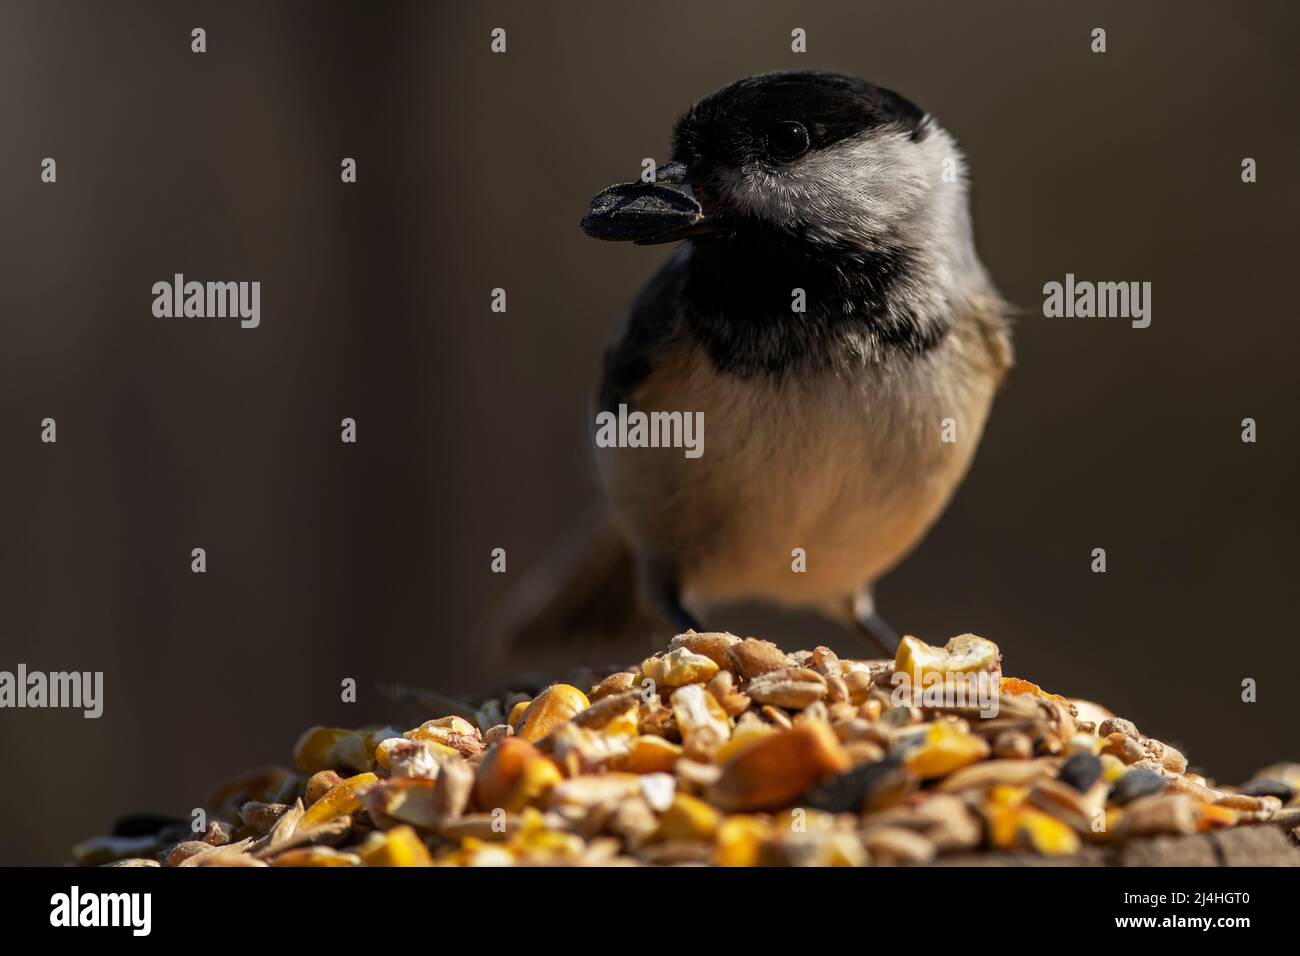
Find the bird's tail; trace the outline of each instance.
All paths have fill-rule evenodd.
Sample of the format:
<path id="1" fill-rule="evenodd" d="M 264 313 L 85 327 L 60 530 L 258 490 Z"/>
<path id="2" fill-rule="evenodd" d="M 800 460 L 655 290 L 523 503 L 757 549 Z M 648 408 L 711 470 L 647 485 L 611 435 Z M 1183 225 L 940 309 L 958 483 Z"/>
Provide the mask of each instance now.
<path id="1" fill-rule="evenodd" d="M 628 542 L 603 511 L 593 509 L 532 568 L 526 572 L 484 622 L 485 645 L 490 665 L 503 671 L 614 662 L 627 665 L 666 644 L 672 628 L 639 599 L 637 563 Z"/>

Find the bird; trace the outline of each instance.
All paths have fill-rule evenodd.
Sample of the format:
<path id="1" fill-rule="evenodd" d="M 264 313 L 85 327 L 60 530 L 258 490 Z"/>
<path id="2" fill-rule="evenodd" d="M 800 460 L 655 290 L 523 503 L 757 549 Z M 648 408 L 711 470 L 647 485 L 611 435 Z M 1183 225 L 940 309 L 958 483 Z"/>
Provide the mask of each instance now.
<path id="1" fill-rule="evenodd" d="M 634 299 L 608 346 L 591 412 L 698 415 L 702 428 L 697 456 L 676 448 L 591 443 L 603 502 L 523 580 L 493 618 L 494 646 L 517 651 L 618 634 L 717 629 L 712 611 L 743 600 L 818 611 L 892 656 L 901 638 L 876 607 L 874 585 L 912 550 L 941 514 L 970 467 L 995 396 L 1013 363 L 1009 310 L 975 251 L 965 154 L 936 118 L 899 94 L 850 75 L 824 71 L 783 71 L 750 76 L 723 87 L 690 106 L 673 127 L 671 158 L 633 182 L 612 185 L 592 201 L 581 226 L 593 238 L 647 245 L 680 244 Z"/>

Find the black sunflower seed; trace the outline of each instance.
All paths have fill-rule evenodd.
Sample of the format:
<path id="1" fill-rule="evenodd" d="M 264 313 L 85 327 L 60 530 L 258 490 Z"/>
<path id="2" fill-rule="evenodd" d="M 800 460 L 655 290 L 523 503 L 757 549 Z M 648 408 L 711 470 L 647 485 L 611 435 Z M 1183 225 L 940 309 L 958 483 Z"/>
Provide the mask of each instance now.
<path id="1" fill-rule="evenodd" d="M 1159 793 L 1166 789 L 1168 782 L 1164 777 L 1146 768 L 1134 768 L 1127 771 L 1113 786 L 1109 796 L 1110 802 L 1122 806 L 1138 798 Z"/>
<path id="2" fill-rule="evenodd" d="M 861 765 L 827 780 L 808 791 L 799 803 L 803 806 L 831 813 L 861 812 L 865 809 L 889 805 L 905 792 L 909 785 L 909 778 L 899 758 L 890 756 L 881 760 Z"/>
<path id="3" fill-rule="evenodd" d="M 703 217 L 701 207 L 693 198 L 679 189 L 655 183 L 634 182 L 613 185 L 595 196 L 581 223 L 582 231 L 594 238 L 612 241 L 631 241 L 655 238 L 696 223 Z"/>
<path id="4" fill-rule="evenodd" d="M 1061 768 L 1058 779 L 1082 793 L 1088 791 L 1102 775 L 1102 765 L 1100 760 L 1092 754 L 1087 752 L 1079 752 L 1068 758 Z"/>
<path id="5" fill-rule="evenodd" d="M 1296 794 L 1296 789 L 1284 782 L 1276 779 L 1267 778 L 1252 781 L 1242 786 L 1238 791 L 1243 795 L 1255 797 L 1268 796 L 1278 797 L 1284 805 L 1290 802 Z"/>

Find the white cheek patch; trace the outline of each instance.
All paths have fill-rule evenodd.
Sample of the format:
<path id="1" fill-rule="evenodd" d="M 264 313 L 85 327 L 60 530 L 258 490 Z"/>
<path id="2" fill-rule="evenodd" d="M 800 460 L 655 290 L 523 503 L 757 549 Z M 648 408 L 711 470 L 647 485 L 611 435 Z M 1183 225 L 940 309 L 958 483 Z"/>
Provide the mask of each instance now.
<path id="1" fill-rule="evenodd" d="M 901 130 L 875 130 L 812 153 L 788 166 L 765 166 L 759 164 L 731 171 L 719 185 L 726 199 L 737 211 L 799 232 L 806 237 L 869 250 L 878 247 L 885 238 L 924 238 L 913 234 L 921 230 L 932 232 L 965 206 L 965 166 L 954 140 L 934 123 L 919 143 Z"/>

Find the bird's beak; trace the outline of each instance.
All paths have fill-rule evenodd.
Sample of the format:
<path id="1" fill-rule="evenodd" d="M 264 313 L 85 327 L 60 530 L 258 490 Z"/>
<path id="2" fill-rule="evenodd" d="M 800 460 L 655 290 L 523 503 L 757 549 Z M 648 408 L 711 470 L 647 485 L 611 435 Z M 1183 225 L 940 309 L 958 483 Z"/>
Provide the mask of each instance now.
<path id="1" fill-rule="evenodd" d="M 617 184 L 607 188 L 593 199 L 580 226 L 591 237 L 611 241 L 631 241 L 637 244 L 658 244 L 680 240 L 714 231 L 718 223 L 705 215 L 691 191 L 689 168 L 682 161 L 673 161 L 657 167 L 653 180 Z"/>

